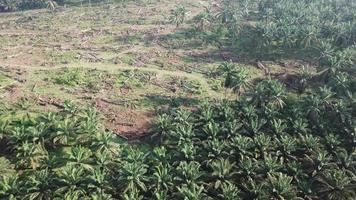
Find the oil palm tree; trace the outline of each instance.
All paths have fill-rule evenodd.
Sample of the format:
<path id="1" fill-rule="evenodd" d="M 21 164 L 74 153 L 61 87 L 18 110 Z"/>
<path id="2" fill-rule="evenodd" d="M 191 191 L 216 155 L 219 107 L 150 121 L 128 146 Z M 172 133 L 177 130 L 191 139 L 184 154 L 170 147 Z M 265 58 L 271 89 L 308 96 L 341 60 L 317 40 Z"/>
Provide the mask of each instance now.
<path id="1" fill-rule="evenodd" d="M 52 137 L 53 137 L 53 143 L 55 144 L 59 143 L 57 144 L 67 145 L 72 142 L 76 135 L 76 119 L 67 117 L 62 121 L 58 123 L 56 128 L 57 130 Z"/>
<path id="2" fill-rule="evenodd" d="M 222 182 L 221 189 L 221 193 L 219 195 L 222 199 L 229 200 L 237 200 L 242 199 L 239 196 L 239 192 L 240 192 L 236 185 L 234 183 L 227 181 L 223 183 Z"/>
<path id="3" fill-rule="evenodd" d="M 166 190 L 155 190 L 154 193 L 155 198 L 153 199 L 158 200 L 164 200 L 169 199 L 169 197 Z"/>
<path id="4" fill-rule="evenodd" d="M 266 183 L 264 182 L 260 183 L 255 180 L 251 179 L 253 178 L 248 178 L 247 181 L 246 181 L 242 183 L 242 187 L 243 187 L 245 192 L 243 195 L 243 199 L 267 199 Z"/>
<path id="5" fill-rule="evenodd" d="M 273 175 L 269 174 L 268 177 L 269 182 L 268 187 L 270 194 L 271 198 L 284 199 L 292 199 L 296 197 L 296 194 L 295 189 L 292 184 L 292 182 L 293 178 L 281 173 L 276 174 L 278 175 Z"/>
<path id="6" fill-rule="evenodd" d="M 216 114 L 213 108 L 210 104 L 209 102 L 204 102 L 201 107 L 200 109 L 199 118 L 201 121 L 201 123 L 205 123 L 212 122 L 214 118 L 216 115 Z"/>
<path id="7" fill-rule="evenodd" d="M 20 187 L 21 183 L 17 175 L 13 175 L 9 176 L 1 176 L 0 181 L 0 198 L 12 200 L 14 200 L 18 199 L 18 198 L 21 193 Z"/>
<path id="8" fill-rule="evenodd" d="M 95 164 L 98 165 L 99 168 L 104 169 L 109 169 L 112 164 L 114 164 L 114 160 L 113 155 L 109 152 L 105 150 L 101 149 L 100 149 L 95 152 Z M 116 158 L 119 159 L 121 158 Z"/>
<path id="9" fill-rule="evenodd" d="M 236 87 L 235 82 L 236 84 L 235 79 L 237 73 L 236 66 L 236 65 L 230 61 L 231 62 L 225 61 L 218 66 L 217 70 L 218 74 L 222 75 L 224 78 L 223 86 L 225 89 L 233 89 Z M 225 96 L 226 94 L 226 90 L 225 91 Z"/>
<path id="10" fill-rule="evenodd" d="M 196 184 L 188 184 L 190 185 L 185 185 L 178 187 L 178 192 L 179 190 L 178 196 L 180 196 L 185 200 L 199 200 L 203 199 L 205 195 L 204 192 L 204 187 Z"/>
<path id="11" fill-rule="evenodd" d="M 115 141 L 115 136 L 113 133 L 109 133 L 100 131 L 98 131 L 93 134 L 91 134 L 91 148 L 93 148 L 99 150 L 103 150 L 111 153 L 114 155 L 116 155 L 120 153 L 121 149 L 120 145 Z"/>
<path id="12" fill-rule="evenodd" d="M 166 114 L 162 114 L 158 116 L 156 120 L 156 133 L 151 136 L 154 137 L 159 137 L 159 141 L 162 143 L 164 140 L 165 139 L 169 139 L 170 135 L 169 133 L 172 128 L 173 124 L 172 120 L 170 116 Z"/>
<path id="13" fill-rule="evenodd" d="M 198 15 L 194 17 L 194 20 L 197 24 L 198 29 L 201 31 L 205 31 L 206 27 L 211 23 L 212 23 L 214 17 L 210 7 L 205 7 L 203 12 Z"/>
<path id="14" fill-rule="evenodd" d="M 159 164 L 159 165 L 155 167 L 155 170 L 153 174 L 153 178 L 155 183 L 155 185 L 159 191 L 165 190 L 169 190 L 169 188 L 173 185 L 173 179 L 172 175 L 171 166 L 167 165 Z"/>
<path id="15" fill-rule="evenodd" d="M 86 194 L 86 190 L 85 190 L 88 184 L 88 174 L 85 173 L 86 170 L 81 166 L 68 165 L 58 170 L 58 182 L 59 182 L 57 190 L 55 191 L 55 195 L 70 198 L 68 197 L 76 198 L 78 199 Z"/>
<path id="16" fill-rule="evenodd" d="M 180 162 L 178 167 L 177 170 L 179 175 L 176 177 L 176 181 L 177 180 L 188 185 L 199 183 L 200 180 L 203 175 L 204 175 L 202 171 L 201 170 L 201 165 L 197 162 L 193 161 L 189 162 L 183 161 L 181 162 Z"/>
<path id="17" fill-rule="evenodd" d="M 93 168 L 91 164 L 92 160 L 91 158 L 92 154 L 91 150 L 88 148 L 80 146 L 74 146 L 76 147 L 72 147 L 69 156 L 69 164 L 71 164 L 75 166 L 80 166 L 88 170 L 93 170 Z"/>
<path id="18" fill-rule="evenodd" d="M 211 165 L 212 170 L 212 175 L 216 181 L 214 186 L 216 190 L 222 186 L 222 184 L 229 182 L 227 181 L 232 181 L 233 176 L 236 174 L 234 167 L 235 163 L 231 163 L 228 159 L 218 159 L 214 161 L 213 161 Z"/>
<path id="19" fill-rule="evenodd" d="M 221 23 L 225 24 L 229 23 L 233 20 L 235 13 L 233 10 L 232 2 L 227 0 L 223 0 L 225 1 L 222 1 L 222 6 L 218 12 L 216 16 L 216 18 L 220 20 Z"/>
<path id="20" fill-rule="evenodd" d="M 175 9 L 171 11 L 170 22 L 175 24 L 177 28 L 185 21 L 188 11 L 187 11 L 185 6 L 181 5 L 180 5 L 175 8 Z"/>
<path id="21" fill-rule="evenodd" d="M 9 143 L 11 147 L 15 148 L 19 146 L 19 144 L 20 144 L 28 140 L 28 133 L 25 126 L 17 126 L 12 129 L 14 130 L 11 130 L 11 134 L 9 134 Z"/>
<path id="22" fill-rule="evenodd" d="M 286 96 L 284 87 L 281 83 L 277 81 L 272 79 L 268 79 L 268 80 L 263 81 L 258 84 L 257 85 L 253 93 L 252 98 L 253 96 L 253 101 L 257 103 L 258 106 L 265 106 L 269 104 L 278 108 L 283 108 L 284 104 L 285 104 L 284 100 Z"/>
<path id="23" fill-rule="evenodd" d="M 229 156 L 228 155 L 227 151 L 226 151 L 228 147 L 227 144 L 224 140 L 220 140 L 216 138 L 212 139 L 209 139 L 206 144 L 206 146 L 203 150 L 207 151 L 207 157 L 205 161 L 205 162 L 209 163 L 215 159 L 225 157 Z"/>
<path id="24" fill-rule="evenodd" d="M 121 170 L 120 168 L 119 174 L 118 183 L 125 193 L 128 192 L 135 192 L 136 190 L 141 191 L 146 191 L 147 189 L 146 183 L 148 179 L 146 175 L 148 169 L 148 165 L 135 162 L 131 163 L 127 162 L 123 162 Z"/>
<path id="25" fill-rule="evenodd" d="M 26 141 L 25 140 L 16 150 L 17 154 L 16 155 L 17 159 L 19 159 L 19 161 L 17 164 L 21 167 L 30 168 L 35 169 L 39 167 L 41 163 L 41 160 L 47 157 L 48 153 L 45 148 L 42 144 L 37 144 Z"/>
<path id="26" fill-rule="evenodd" d="M 325 179 L 321 178 L 321 177 L 316 180 L 322 185 L 318 188 L 317 192 L 321 197 L 333 200 L 348 199 L 352 199 L 355 195 L 355 184 L 352 183 L 354 180 L 343 171 L 337 169 L 333 169 L 325 172 Z"/>
<path id="27" fill-rule="evenodd" d="M 114 198 L 112 198 L 112 195 L 104 193 L 96 192 L 92 194 L 91 193 L 90 199 L 95 200 L 114 200 Z"/>
<path id="28" fill-rule="evenodd" d="M 241 158 L 241 161 L 238 165 L 238 169 L 239 169 L 237 172 L 239 175 L 244 177 L 251 178 L 255 176 L 257 171 L 260 167 L 260 163 L 257 160 L 250 157 L 245 156 Z"/>
<path id="29" fill-rule="evenodd" d="M 108 180 L 108 175 L 105 169 L 97 168 L 93 168 L 95 169 L 91 170 L 91 174 L 89 177 L 89 181 L 90 183 L 88 187 L 93 189 L 97 192 L 95 193 L 99 196 L 97 198 L 101 197 L 102 198 L 111 198 L 111 196 L 106 194 L 106 191 L 112 190 L 111 185 Z"/>
<path id="30" fill-rule="evenodd" d="M 54 176 L 49 170 L 45 169 L 44 170 L 36 171 L 31 174 L 25 182 L 26 186 L 27 185 L 25 199 L 36 200 L 48 200 L 53 198 L 53 192 L 56 186 L 54 183 L 55 183 Z"/>
<path id="31" fill-rule="evenodd" d="M 135 199 L 136 200 L 142 200 L 144 198 L 141 194 L 139 190 L 140 189 L 134 188 L 132 189 L 131 189 L 124 193 L 122 199 L 125 200 L 131 200 Z"/>
<path id="32" fill-rule="evenodd" d="M 234 77 L 234 85 L 235 85 L 233 89 L 236 93 L 240 95 L 244 93 L 250 85 L 249 78 L 250 80 L 249 70 L 248 72 L 247 68 L 241 67 L 239 68 L 238 68 Z"/>

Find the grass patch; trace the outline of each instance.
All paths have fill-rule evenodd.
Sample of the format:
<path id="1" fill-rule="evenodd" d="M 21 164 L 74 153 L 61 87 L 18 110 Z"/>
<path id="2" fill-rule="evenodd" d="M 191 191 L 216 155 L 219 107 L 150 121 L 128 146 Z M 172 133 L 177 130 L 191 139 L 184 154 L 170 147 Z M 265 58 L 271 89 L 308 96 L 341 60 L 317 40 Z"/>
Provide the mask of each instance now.
<path id="1" fill-rule="evenodd" d="M 0 89 L 3 87 L 5 87 L 9 85 L 13 82 L 13 80 L 2 74 L 0 74 Z"/>

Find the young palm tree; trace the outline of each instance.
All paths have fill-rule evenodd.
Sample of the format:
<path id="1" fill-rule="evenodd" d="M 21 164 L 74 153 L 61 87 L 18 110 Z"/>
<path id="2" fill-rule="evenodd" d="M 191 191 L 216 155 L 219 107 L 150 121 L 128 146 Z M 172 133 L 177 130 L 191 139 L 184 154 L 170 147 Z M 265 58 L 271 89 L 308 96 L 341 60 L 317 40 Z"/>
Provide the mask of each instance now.
<path id="1" fill-rule="evenodd" d="M 223 158 L 228 156 L 227 149 L 228 148 L 227 144 L 224 140 L 220 140 L 216 138 L 214 139 L 212 139 L 208 140 L 205 146 L 204 150 L 207 151 L 207 157 L 205 161 L 207 163 L 209 163 L 214 160 L 219 158 Z"/>
<path id="2" fill-rule="evenodd" d="M 58 179 L 59 183 L 58 188 L 55 192 L 55 195 L 69 198 L 70 197 L 74 198 L 79 198 L 85 195 L 86 194 L 86 190 L 85 190 L 88 184 L 88 178 L 86 172 L 85 174 L 86 170 L 81 166 L 68 165 L 58 170 L 59 175 Z"/>
<path id="3" fill-rule="evenodd" d="M 207 139 L 211 140 L 214 139 L 218 139 L 218 137 L 221 133 L 221 128 L 218 123 L 217 123 L 213 121 L 212 122 L 208 122 L 205 126 L 204 128 L 203 126 L 203 130 L 206 134 Z"/>
<path id="4" fill-rule="evenodd" d="M 293 178 L 281 173 L 276 174 L 278 175 L 270 175 L 270 173 L 268 177 L 269 181 L 268 187 L 269 189 L 271 198 L 284 199 L 292 199 L 296 197 L 296 194 L 295 189 L 292 184 L 292 182 Z"/>
<path id="5" fill-rule="evenodd" d="M 200 109 L 199 118 L 201 122 L 201 123 L 205 123 L 212 122 L 213 121 L 216 114 L 215 113 L 213 108 L 210 104 L 209 102 L 204 102 L 201 107 Z"/>
<path id="6" fill-rule="evenodd" d="M 18 199 L 18 198 L 21 193 L 20 189 L 22 188 L 18 186 L 22 185 L 21 184 L 17 175 L 12 175 L 10 176 L 1 176 L 0 181 L 0 198 L 12 200 L 14 200 Z"/>
<path id="7" fill-rule="evenodd" d="M 191 110 L 190 112 L 189 110 L 182 108 L 181 108 L 177 110 L 175 114 L 174 121 L 175 121 L 175 125 L 181 124 L 184 125 L 190 125 L 190 123 L 192 120 Z"/>
<path id="8" fill-rule="evenodd" d="M 195 136 L 196 135 L 195 131 L 193 127 L 193 124 L 185 125 L 178 124 L 176 127 L 176 130 L 172 131 L 171 134 L 172 135 L 176 138 L 177 138 L 179 143 L 191 142 L 191 141 Z"/>
<path id="9" fill-rule="evenodd" d="M 259 150 L 261 155 L 263 155 L 269 151 L 266 150 L 273 149 L 274 147 L 274 146 L 272 138 L 264 133 L 257 135 L 254 139 L 255 146 L 258 147 Z"/>
<path id="10" fill-rule="evenodd" d="M 199 200 L 203 199 L 205 195 L 204 192 L 204 188 L 203 186 L 199 186 L 196 184 L 190 184 L 188 185 L 184 185 L 180 187 L 178 187 L 179 194 L 177 194 L 183 198 L 181 199 L 188 200 Z"/>
<path id="11" fill-rule="evenodd" d="M 107 198 L 111 196 L 109 195 L 105 195 L 107 191 L 113 189 L 109 186 L 111 186 L 108 180 L 108 175 L 104 169 L 96 168 L 95 168 L 91 171 L 91 175 L 89 177 L 89 181 L 90 183 L 88 187 L 94 189 L 99 196 L 97 197 L 105 197 Z"/>
<path id="12" fill-rule="evenodd" d="M 30 168 L 35 169 L 39 167 L 41 163 L 41 160 L 47 157 L 48 153 L 44 147 L 44 146 L 40 144 L 36 144 L 25 141 L 16 149 L 17 153 L 16 156 L 18 160 L 19 158 L 19 163 L 16 163 L 21 167 Z"/>
<path id="13" fill-rule="evenodd" d="M 244 93 L 250 85 L 249 78 L 250 80 L 249 70 L 248 72 L 247 68 L 239 67 L 241 68 L 238 68 L 234 77 L 234 83 L 235 87 L 233 89 L 236 93 L 240 95 Z"/>
<path id="14" fill-rule="evenodd" d="M 186 16 L 188 12 L 186 9 L 186 7 L 182 5 L 179 5 L 179 6 L 175 8 L 175 9 L 171 11 L 170 22 L 175 24 L 177 28 L 183 23 L 184 23 L 184 22 L 186 18 Z"/>
<path id="15" fill-rule="evenodd" d="M 155 190 L 154 194 L 155 198 L 153 199 L 158 200 L 165 200 L 169 199 L 169 195 L 168 197 L 167 192 L 166 190 Z"/>
<path id="16" fill-rule="evenodd" d="M 99 168 L 108 170 L 113 163 L 114 163 L 114 159 L 112 154 L 106 150 L 100 149 L 96 151 L 95 155 L 95 159 L 94 159 L 96 164 Z M 117 158 L 118 160 L 121 158 Z"/>
<path id="17" fill-rule="evenodd" d="M 213 169 L 212 175 L 216 181 L 215 184 L 215 189 L 220 188 L 222 184 L 229 182 L 227 181 L 232 181 L 233 176 L 236 174 L 234 167 L 235 163 L 231 163 L 228 159 L 217 159 L 219 160 L 215 160 L 211 165 L 212 171 Z"/>
<path id="18" fill-rule="evenodd" d="M 248 178 L 247 181 L 243 182 L 242 185 L 245 191 L 246 191 L 243 196 L 243 199 L 268 199 L 266 192 L 267 193 L 266 189 L 266 184 L 265 182 L 259 183 L 252 179 L 253 178 Z"/>
<path id="19" fill-rule="evenodd" d="M 9 175 L 10 175 L 15 172 L 14 170 L 14 166 L 9 160 L 4 157 L 0 157 L 0 174 L 4 176 Z"/>
<path id="20" fill-rule="evenodd" d="M 338 169 L 332 169 L 334 170 L 330 170 L 326 171 L 325 176 L 325 180 L 322 178 L 318 178 L 317 181 L 321 183 L 321 186 L 317 189 L 317 193 L 323 198 L 326 198 L 332 200 L 348 199 L 352 199 L 355 195 L 356 188 L 355 184 L 351 183 L 353 182 L 352 177 L 348 176 L 345 172 Z"/>
<path id="21" fill-rule="evenodd" d="M 154 148 L 152 154 L 153 152 L 153 158 L 151 159 L 155 160 L 153 161 L 159 164 L 164 164 L 168 163 L 168 162 L 171 158 L 173 156 L 169 154 L 172 152 L 168 152 L 167 148 L 163 146 L 159 146 L 161 147 L 156 147 Z"/>
<path id="22" fill-rule="evenodd" d="M 221 190 L 222 190 L 220 194 L 219 195 L 222 199 L 229 200 L 237 200 L 242 199 L 239 196 L 239 190 L 232 182 L 226 181 L 221 186 Z"/>
<path id="23" fill-rule="evenodd" d="M 157 120 L 157 125 L 156 129 L 157 129 L 155 134 L 152 135 L 152 137 L 159 137 L 159 141 L 162 143 L 165 139 L 169 139 L 170 137 L 170 132 L 173 126 L 171 117 L 170 116 L 166 114 L 161 114 L 163 115 L 159 115 L 156 120 Z"/>
<path id="24" fill-rule="evenodd" d="M 310 72 L 308 68 L 305 68 L 304 65 L 300 73 L 299 74 L 300 78 L 298 83 L 299 83 L 298 87 L 298 91 L 299 93 L 303 93 L 306 90 L 308 81 L 312 78 L 313 74 Z"/>
<path id="25" fill-rule="evenodd" d="M 248 120 L 250 121 L 245 122 L 244 126 L 246 129 L 249 135 L 255 135 L 259 133 L 265 125 L 266 124 L 266 120 L 257 116 L 252 118 Z"/>
<path id="26" fill-rule="evenodd" d="M 153 178 L 155 183 L 155 187 L 157 187 L 157 190 L 161 191 L 164 190 L 169 190 L 169 188 L 173 185 L 173 179 L 172 175 L 171 166 L 167 165 L 163 165 L 161 164 L 157 166 L 156 166 L 153 174 Z"/>
<path id="27" fill-rule="evenodd" d="M 290 136 L 286 134 L 285 134 L 280 137 L 280 140 L 277 140 L 279 144 L 281 150 L 287 158 L 291 158 L 295 159 L 294 155 L 293 157 L 292 154 L 293 152 L 297 150 L 297 142 L 295 138 Z"/>
<path id="28" fill-rule="evenodd" d="M 351 80 L 350 76 L 346 73 L 342 72 L 338 72 L 340 73 L 336 73 L 336 75 L 332 77 L 332 80 L 330 81 L 330 85 L 337 94 L 344 95 L 349 91 L 349 87 L 351 82 Z"/>
<path id="29" fill-rule="evenodd" d="M 131 163 L 127 162 L 123 162 L 121 170 L 120 168 L 118 182 L 120 186 L 123 190 L 125 192 L 129 192 L 129 193 L 142 190 L 142 191 L 146 191 L 147 190 L 146 183 L 148 179 L 146 175 L 148 167 L 148 165 L 135 162 Z"/>
<path id="30" fill-rule="evenodd" d="M 88 170 L 93 170 L 93 168 L 91 164 L 91 158 L 92 154 L 91 150 L 85 147 L 80 146 L 76 146 L 72 148 L 69 156 L 69 164 L 71 164 L 75 166 L 80 166 Z"/>
<path id="31" fill-rule="evenodd" d="M 181 162 L 180 162 L 178 167 L 177 169 L 179 176 L 176 177 L 177 180 L 186 184 L 190 185 L 198 183 L 201 178 L 204 174 L 201 170 L 201 165 L 197 162 L 193 161 L 189 162 L 183 161 Z"/>
<path id="32" fill-rule="evenodd" d="M 91 135 L 91 147 L 98 150 L 103 150 L 109 152 L 114 155 L 118 155 L 120 153 L 121 149 L 120 145 L 115 141 L 115 138 L 114 134 L 105 132 L 98 131 Z"/>
<path id="33" fill-rule="evenodd" d="M 122 199 L 125 200 L 142 200 L 144 198 L 140 193 L 140 191 L 136 188 L 131 189 L 133 190 L 128 190 L 128 191 L 124 193 Z"/>
<path id="34" fill-rule="evenodd" d="M 230 62 L 225 61 L 218 66 L 217 70 L 218 74 L 222 75 L 224 78 L 224 80 L 223 85 L 225 89 L 234 89 L 236 87 L 235 82 L 236 84 L 235 79 L 236 73 L 237 73 L 235 64 L 230 61 Z M 226 90 L 225 91 L 225 96 L 226 94 Z"/>
<path id="35" fill-rule="evenodd" d="M 52 137 L 53 137 L 53 143 L 56 144 L 58 143 L 64 145 L 68 145 L 76 135 L 76 118 L 70 118 L 68 117 L 63 120 L 64 121 L 59 122 L 56 128 L 57 130 Z"/>
<path id="36" fill-rule="evenodd" d="M 44 3 L 46 3 L 47 8 L 51 10 L 52 11 L 54 11 L 56 8 L 58 6 L 56 1 L 54 0 L 48 0 Z"/>
<path id="37" fill-rule="evenodd" d="M 283 162 L 281 158 L 280 160 L 278 157 L 268 153 L 265 157 L 264 155 L 264 167 L 266 172 L 270 173 L 279 171 L 283 166 Z"/>
<path id="38" fill-rule="evenodd" d="M 58 118 L 58 117 L 56 113 L 53 112 L 49 112 L 40 116 L 40 120 L 46 124 L 48 128 L 49 127 L 54 126 L 58 121 L 57 122 Z"/>
<path id="39" fill-rule="evenodd" d="M 9 134 L 9 141 L 10 147 L 15 148 L 19 147 L 22 143 L 28 140 L 28 134 L 25 126 L 16 126 L 11 132 L 11 134 Z"/>
<path id="40" fill-rule="evenodd" d="M 68 100 L 64 101 L 63 106 L 64 107 L 63 110 L 67 113 L 73 115 L 78 111 L 78 107 L 71 101 Z"/>
<path id="41" fill-rule="evenodd" d="M 225 1 L 222 1 L 222 7 L 217 14 L 216 17 L 218 19 L 224 24 L 230 23 L 233 19 L 235 14 L 233 10 L 232 2 L 227 0 L 223 0 Z"/>
<path id="42" fill-rule="evenodd" d="M 251 178 L 255 176 L 257 171 L 260 167 L 260 163 L 255 159 L 248 157 L 242 157 L 241 161 L 238 166 L 239 166 L 239 171 L 237 171 L 238 174 L 244 177 L 246 177 Z"/>
<path id="43" fill-rule="evenodd" d="M 36 171 L 31 174 L 25 182 L 25 185 L 27 185 L 27 189 L 25 199 L 38 200 L 48 200 L 53 198 L 53 195 L 55 187 L 56 187 L 54 177 L 52 173 L 48 170 L 46 169 L 44 170 Z"/>
<path id="44" fill-rule="evenodd" d="M 205 31 L 206 27 L 211 23 L 212 23 L 213 19 L 213 14 L 210 8 L 206 7 L 205 6 L 205 10 L 198 15 L 194 17 L 194 20 L 197 24 L 198 29 L 201 31 Z"/>
<path id="45" fill-rule="evenodd" d="M 269 79 L 265 81 L 263 81 L 256 86 L 255 90 L 252 95 L 253 99 L 254 102 L 259 106 L 265 106 L 269 104 L 278 108 L 283 108 L 284 104 L 285 104 L 284 100 L 286 96 L 285 93 L 285 89 L 283 85 L 279 82 L 275 80 Z"/>
<path id="46" fill-rule="evenodd" d="M 305 199 L 310 200 L 317 198 L 317 196 L 313 190 L 313 188 L 310 180 L 302 180 L 298 182 L 298 187 L 300 190 L 302 194 L 301 193 L 301 198 Z"/>
<path id="47" fill-rule="evenodd" d="M 96 193 L 91 194 L 90 199 L 95 200 L 114 200 L 114 198 L 112 198 L 112 195 L 104 193 L 98 192 L 94 192 Z"/>

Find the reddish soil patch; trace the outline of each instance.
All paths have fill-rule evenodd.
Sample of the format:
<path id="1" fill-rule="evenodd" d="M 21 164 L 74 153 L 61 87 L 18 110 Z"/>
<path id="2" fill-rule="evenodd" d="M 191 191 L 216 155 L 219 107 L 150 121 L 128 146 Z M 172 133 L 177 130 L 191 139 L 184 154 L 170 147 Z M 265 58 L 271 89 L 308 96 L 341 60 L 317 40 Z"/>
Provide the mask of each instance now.
<path id="1" fill-rule="evenodd" d="M 104 124 L 107 129 L 114 132 L 114 133 L 119 135 L 124 138 L 130 140 L 139 139 L 151 133 L 151 124 L 154 114 L 150 112 L 140 112 L 136 111 L 131 108 L 127 108 L 122 106 L 107 102 L 106 100 L 100 99 L 95 99 L 95 107 L 103 114 L 104 118 Z"/>

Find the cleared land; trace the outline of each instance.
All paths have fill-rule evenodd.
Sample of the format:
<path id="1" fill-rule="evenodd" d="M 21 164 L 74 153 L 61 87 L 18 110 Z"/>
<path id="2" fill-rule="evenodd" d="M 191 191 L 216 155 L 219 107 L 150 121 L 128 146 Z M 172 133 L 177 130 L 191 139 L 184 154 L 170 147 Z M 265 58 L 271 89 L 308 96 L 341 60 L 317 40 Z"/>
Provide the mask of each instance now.
<path id="1" fill-rule="evenodd" d="M 29 104 L 27 110 L 34 113 L 44 110 L 56 110 L 56 107 L 61 107 L 65 101 L 72 101 L 76 103 L 94 105 L 103 115 L 107 128 L 125 137 L 137 138 L 150 132 L 150 125 L 157 110 L 166 109 L 171 105 L 189 106 L 193 103 L 207 98 L 220 99 L 226 95 L 221 86 L 221 81 L 208 76 L 223 60 L 231 60 L 236 63 L 247 66 L 254 79 L 261 76 L 265 73 L 252 61 L 234 57 L 230 53 L 205 44 L 200 40 L 190 36 L 193 25 L 192 18 L 202 11 L 204 5 L 209 5 L 208 1 L 170 1 L 166 0 L 146 4 L 129 3 L 124 6 L 117 4 L 76 5 L 57 9 L 54 13 L 45 9 L 1 14 L 0 23 L 0 81 L 1 101 L 7 104 Z M 288 82 L 291 74 L 300 69 L 302 63 L 293 60 L 284 62 L 283 66 L 272 63 L 268 64 L 272 74 Z M 167 20 L 172 8 L 182 2 L 189 12 L 188 20 L 178 28 Z"/>

